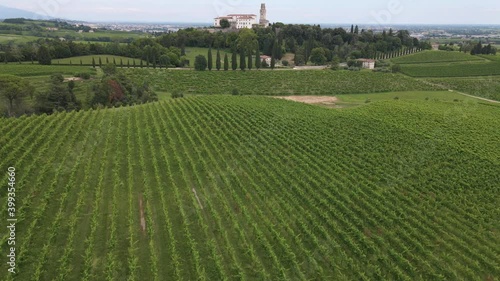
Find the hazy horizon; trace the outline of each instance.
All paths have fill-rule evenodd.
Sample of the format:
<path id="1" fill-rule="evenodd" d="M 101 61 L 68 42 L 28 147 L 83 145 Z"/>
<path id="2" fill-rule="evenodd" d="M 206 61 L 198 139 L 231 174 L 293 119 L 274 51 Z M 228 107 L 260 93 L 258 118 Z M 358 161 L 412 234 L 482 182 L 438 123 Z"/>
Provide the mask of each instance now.
<path id="1" fill-rule="evenodd" d="M 50 17 L 79 21 L 129 23 L 189 23 L 210 24 L 215 17 L 233 13 L 249 13 L 259 15 L 260 4 L 265 1 L 267 8 L 268 21 L 273 22 L 314 24 L 334 24 L 385 25 L 500 25 L 500 1 L 486 0 L 478 4 L 471 5 L 463 0 L 454 1 L 448 0 L 435 1 L 427 0 L 416 1 L 412 0 L 393 0 L 375 1 L 361 0 L 353 2 L 338 4 L 321 0 L 294 3 L 292 8 L 289 1 L 279 0 L 272 1 L 212 0 L 185 0 L 181 2 L 146 0 L 141 2 L 126 0 L 122 1 L 114 0 L 103 2 L 95 0 L 80 1 L 76 0 L 53 0 L 49 1 L 31 0 L 19 0 L 14 3 L 6 0 L 0 0 L 0 5 L 20 9 Z"/>

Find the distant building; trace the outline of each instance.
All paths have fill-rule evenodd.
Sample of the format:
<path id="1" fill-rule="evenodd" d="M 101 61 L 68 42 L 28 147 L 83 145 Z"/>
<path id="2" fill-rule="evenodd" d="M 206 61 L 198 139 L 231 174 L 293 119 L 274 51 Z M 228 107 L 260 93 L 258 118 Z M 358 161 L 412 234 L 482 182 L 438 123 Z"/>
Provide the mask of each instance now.
<path id="1" fill-rule="evenodd" d="M 271 65 L 272 57 L 265 55 L 261 55 L 260 58 L 261 62 L 267 62 L 265 63 L 269 66 Z"/>
<path id="2" fill-rule="evenodd" d="M 259 24 L 261 27 L 265 27 L 269 26 L 269 21 L 267 19 L 267 12 L 265 3 L 263 3 L 261 4 L 260 15 L 260 19 Z"/>
<path id="3" fill-rule="evenodd" d="M 46 30 L 51 31 L 58 31 L 58 28 L 54 27 L 47 27 Z"/>
<path id="4" fill-rule="evenodd" d="M 231 14 L 226 16 L 222 17 L 215 18 L 214 26 L 217 27 L 221 27 L 221 26 L 220 22 L 225 19 L 228 20 L 232 28 L 240 29 L 245 28 L 251 28 L 254 26 L 253 25 L 257 24 L 257 16 L 253 14 Z"/>
<path id="5" fill-rule="evenodd" d="M 259 22 L 257 19 L 257 15 L 253 14 L 231 14 L 224 16 L 218 17 L 214 19 L 214 26 L 221 28 L 221 20 L 228 20 L 232 28 L 236 29 L 249 28 L 249 29 L 257 25 L 264 27 L 269 26 L 269 22 L 267 19 L 267 13 L 265 4 L 261 4 L 260 17 Z"/>
<path id="6" fill-rule="evenodd" d="M 375 60 L 371 59 L 358 59 L 357 61 L 362 63 L 362 68 L 367 69 L 375 69 Z"/>

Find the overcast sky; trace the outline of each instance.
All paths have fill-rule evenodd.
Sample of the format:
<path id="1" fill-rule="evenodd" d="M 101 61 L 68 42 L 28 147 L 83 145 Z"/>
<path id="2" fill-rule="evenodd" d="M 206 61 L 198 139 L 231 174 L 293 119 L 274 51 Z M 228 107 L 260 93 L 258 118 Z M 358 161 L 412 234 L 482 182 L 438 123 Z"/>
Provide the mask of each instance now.
<path id="1" fill-rule="evenodd" d="M 281 0 L 266 1 L 268 13 L 268 18 L 271 22 L 298 23 L 337 23 L 380 24 L 384 25 L 393 24 L 500 24 L 500 0 L 465 1 L 461 0 L 367 0 L 345 1 L 319 0 L 293 1 Z M 263 0 L 183 0 L 179 1 L 157 0 L 27 0 L 0 0 L 1 5 L 9 6 L 59 18 L 93 21 L 179 22 L 190 22 L 211 23 L 214 17 L 232 13 L 248 13 L 259 14 L 260 4 Z"/>

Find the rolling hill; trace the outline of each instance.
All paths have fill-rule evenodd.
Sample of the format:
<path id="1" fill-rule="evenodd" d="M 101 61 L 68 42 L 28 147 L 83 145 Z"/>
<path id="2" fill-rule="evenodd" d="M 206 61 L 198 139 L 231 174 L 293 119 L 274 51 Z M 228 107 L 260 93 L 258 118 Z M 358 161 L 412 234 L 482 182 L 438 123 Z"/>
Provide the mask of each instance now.
<path id="1" fill-rule="evenodd" d="M 99 277 L 111 280 L 359 280 L 493 280 L 500 275 L 498 260 L 500 253 L 500 199 L 499 156 L 500 122 L 498 106 L 479 102 L 402 101 L 398 100 L 375 102 L 357 108 L 334 110 L 266 97 L 213 95 L 192 97 L 137 106 L 0 120 L 0 165 L 5 171 L 10 166 L 16 168 L 18 228 L 17 280 L 91 280 Z M 1 237 L 2 253 L 7 251 L 6 234 Z M 0 201 L 7 202 L 5 188 L 0 190 Z M 2 204 L 0 212 L 5 213 L 8 204 Z M 7 263 L 1 263 L 0 270 L 6 271 Z M 9 181 L 4 173 L 3 182 Z"/>
<path id="2" fill-rule="evenodd" d="M 4 19 L 15 18 L 37 19 L 53 19 L 49 16 L 20 9 L 10 7 L 2 5 L 0 5 L 0 20 Z"/>

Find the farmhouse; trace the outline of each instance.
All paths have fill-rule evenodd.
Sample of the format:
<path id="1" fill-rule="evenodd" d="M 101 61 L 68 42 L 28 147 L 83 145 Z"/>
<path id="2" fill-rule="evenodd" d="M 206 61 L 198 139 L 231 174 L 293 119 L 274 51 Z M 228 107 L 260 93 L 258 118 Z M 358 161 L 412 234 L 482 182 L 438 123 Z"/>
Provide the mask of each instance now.
<path id="1" fill-rule="evenodd" d="M 367 69 L 375 69 L 375 60 L 371 59 L 358 59 L 357 61 L 362 63 L 362 68 Z"/>
<path id="2" fill-rule="evenodd" d="M 231 14 L 224 16 L 218 17 L 214 19 L 214 26 L 221 28 L 221 20 L 227 20 L 230 24 L 233 29 L 251 28 L 254 26 L 259 25 L 265 27 L 269 26 L 269 22 L 267 19 L 267 13 L 265 4 L 261 4 L 260 17 L 259 22 L 257 19 L 257 15 L 253 14 Z"/>
<path id="3" fill-rule="evenodd" d="M 271 63 L 272 57 L 265 55 L 261 55 L 260 58 L 261 62 L 265 62 L 267 65 L 271 65 Z"/>

